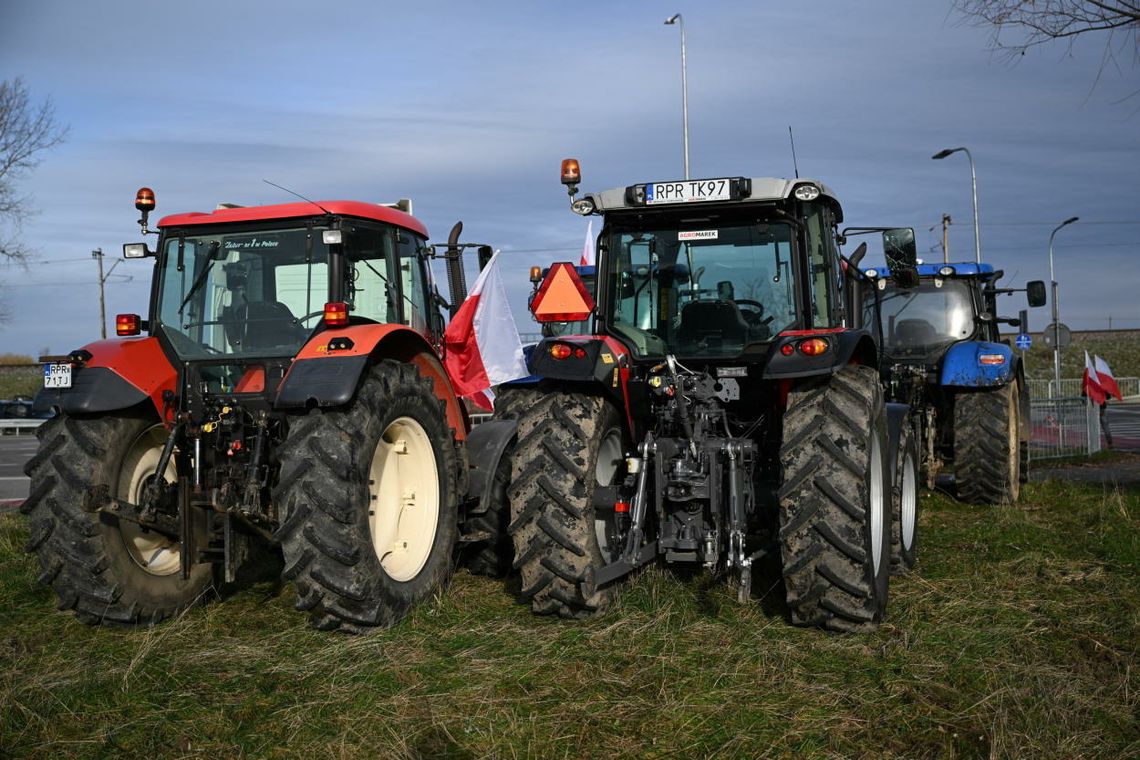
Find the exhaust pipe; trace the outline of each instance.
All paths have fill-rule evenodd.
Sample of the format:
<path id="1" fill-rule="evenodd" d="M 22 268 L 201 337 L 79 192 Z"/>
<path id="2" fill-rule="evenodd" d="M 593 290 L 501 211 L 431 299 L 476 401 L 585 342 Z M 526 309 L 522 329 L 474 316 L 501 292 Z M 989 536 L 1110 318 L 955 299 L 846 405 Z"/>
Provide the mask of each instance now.
<path id="1" fill-rule="evenodd" d="M 447 245 L 446 266 L 448 281 L 450 305 L 450 316 L 454 318 L 460 306 L 467 296 L 467 288 L 462 259 L 462 251 L 457 244 L 463 227 L 462 221 L 458 221 L 449 233 Z"/>

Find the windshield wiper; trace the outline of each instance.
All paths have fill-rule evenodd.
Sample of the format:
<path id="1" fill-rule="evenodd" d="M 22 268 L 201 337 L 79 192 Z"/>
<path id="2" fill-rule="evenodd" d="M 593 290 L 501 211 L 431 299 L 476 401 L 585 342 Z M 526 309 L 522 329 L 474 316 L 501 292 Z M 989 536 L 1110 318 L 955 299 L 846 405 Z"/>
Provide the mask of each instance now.
<path id="1" fill-rule="evenodd" d="M 179 306 L 178 313 L 181 316 L 186 305 L 197 291 L 205 282 L 207 276 L 211 269 L 211 264 L 220 248 L 218 241 L 212 241 L 209 245 L 206 256 L 206 260 L 191 286 L 185 297 Z"/>

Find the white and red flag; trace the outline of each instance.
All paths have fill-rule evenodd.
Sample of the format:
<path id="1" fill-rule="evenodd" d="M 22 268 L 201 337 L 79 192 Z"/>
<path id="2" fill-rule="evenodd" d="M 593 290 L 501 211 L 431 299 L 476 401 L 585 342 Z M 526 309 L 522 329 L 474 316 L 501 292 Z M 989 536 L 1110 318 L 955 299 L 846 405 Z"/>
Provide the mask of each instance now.
<path id="1" fill-rule="evenodd" d="M 500 254 L 496 252 L 479 276 L 467 297 L 446 329 L 443 340 L 445 349 L 444 362 L 457 395 L 469 398 L 482 408 L 491 409 L 493 397 L 490 386 L 529 376 L 518 330 L 509 305 L 506 289 L 496 265 Z"/>
<path id="2" fill-rule="evenodd" d="M 592 219 L 589 220 L 582 252 L 579 263 L 580 266 L 592 266 L 596 265 L 595 241 L 592 230 Z"/>
<path id="3" fill-rule="evenodd" d="M 1114 397 L 1119 400 L 1122 400 L 1122 395 L 1118 384 L 1107 362 L 1102 358 L 1094 354 L 1094 367 L 1101 387 L 1106 397 Z"/>
<path id="4" fill-rule="evenodd" d="M 1082 391 L 1090 400 L 1099 405 L 1104 403 L 1106 399 L 1106 395 L 1095 367 L 1086 350 L 1085 355 L 1085 367 L 1082 379 Z"/>

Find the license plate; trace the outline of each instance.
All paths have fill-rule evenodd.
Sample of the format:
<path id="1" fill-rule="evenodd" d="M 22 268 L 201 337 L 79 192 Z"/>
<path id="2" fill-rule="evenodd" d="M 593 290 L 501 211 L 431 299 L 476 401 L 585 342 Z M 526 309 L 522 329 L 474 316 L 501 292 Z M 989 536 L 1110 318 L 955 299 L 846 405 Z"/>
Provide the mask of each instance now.
<path id="1" fill-rule="evenodd" d="M 72 384 L 72 368 L 70 364 L 66 363 L 53 363 L 44 365 L 44 388 L 70 388 Z"/>
<path id="2" fill-rule="evenodd" d="M 651 183 L 646 185 L 645 200 L 647 205 L 731 200 L 731 180 L 727 178 L 722 179 L 677 181 L 673 182 Z"/>

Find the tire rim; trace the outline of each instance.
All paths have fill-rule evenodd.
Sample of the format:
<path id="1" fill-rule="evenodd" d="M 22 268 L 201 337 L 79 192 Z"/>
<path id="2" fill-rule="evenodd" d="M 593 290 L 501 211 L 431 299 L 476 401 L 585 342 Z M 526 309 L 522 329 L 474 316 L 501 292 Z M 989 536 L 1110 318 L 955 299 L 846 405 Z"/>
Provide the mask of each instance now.
<path id="1" fill-rule="evenodd" d="M 914 458 L 908 449 L 903 464 L 901 491 L 901 540 L 904 550 L 909 551 L 913 548 L 916 525 L 917 505 L 917 468 Z"/>
<path id="2" fill-rule="evenodd" d="M 869 494 L 870 499 L 871 547 L 874 577 L 878 577 L 880 567 L 882 563 L 883 539 L 882 532 L 884 524 L 884 494 L 882 468 L 882 454 L 878 435 L 872 433 L 870 458 L 871 472 Z"/>
<path id="3" fill-rule="evenodd" d="M 369 527 L 374 551 L 385 573 L 394 580 L 404 582 L 412 580 L 421 572 L 432 552 L 439 518 L 439 476 L 435 452 L 428 435 L 420 423 L 409 417 L 400 417 L 389 424 L 377 443 L 369 471 Z"/>
<path id="4" fill-rule="evenodd" d="M 619 471 L 624 465 L 624 456 L 621 431 L 616 428 L 610 428 L 604 435 L 599 446 L 595 470 L 595 479 L 598 486 L 609 486 L 614 482 Z M 616 558 L 622 549 L 617 544 L 615 525 L 616 513 L 612 517 L 606 518 L 595 516 L 594 524 L 598 546 L 604 559 L 608 562 Z"/>
<path id="5" fill-rule="evenodd" d="M 123 461 L 118 481 L 117 497 L 132 504 L 140 504 L 146 486 L 153 481 L 157 474 L 157 467 L 168 432 L 162 425 L 156 425 L 144 431 L 131 445 Z M 157 576 L 169 576 L 179 572 L 181 567 L 181 554 L 179 542 L 155 532 L 146 530 L 137 524 L 124 520 L 119 520 L 119 531 L 130 556 L 139 567 L 149 574 Z M 174 483 L 177 478 L 172 456 L 163 477 L 167 483 Z"/>

